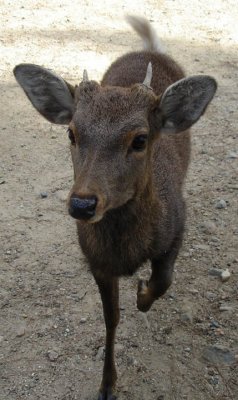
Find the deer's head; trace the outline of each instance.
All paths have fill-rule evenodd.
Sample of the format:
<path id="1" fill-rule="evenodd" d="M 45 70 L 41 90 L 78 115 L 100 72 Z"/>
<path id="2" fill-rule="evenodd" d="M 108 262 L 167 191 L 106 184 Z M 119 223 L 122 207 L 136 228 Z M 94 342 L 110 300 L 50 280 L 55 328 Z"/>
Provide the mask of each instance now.
<path id="1" fill-rule="evenodd" d="M 176 134 L 187 129 L 197 121 L 203 113 L 211 100 L 216 90 L 216 83 L 214 79 L 208 76 L 194 76 L 182 79 L 167 88 L 160 96 L 156 96 L 150 86 L 152 71 L 151 65 L 149 64 L 144 82 L 128 88 L 102 86 L 96 82 L 88 80 L 86 71 L 82 82 L 78 86 L 73 87 L 61 78 L 49 70 L 32 64 L 22 64 L 14 68 L 15 77 L 36 109 L 49 121 L 57 124 L 68 125 L 68 131 L 73 164 L 75 181 L 69 196 L 69 212 L 74 218 L 91 222 L 96 222 L 103 218 L 104 214 L 109 210 L 120 207 L 140 194 L 145 188 L 149 180 L 151 164 L 151 153 L 153 144 L 159 137 L 160 133 L 172 133 Z"/>

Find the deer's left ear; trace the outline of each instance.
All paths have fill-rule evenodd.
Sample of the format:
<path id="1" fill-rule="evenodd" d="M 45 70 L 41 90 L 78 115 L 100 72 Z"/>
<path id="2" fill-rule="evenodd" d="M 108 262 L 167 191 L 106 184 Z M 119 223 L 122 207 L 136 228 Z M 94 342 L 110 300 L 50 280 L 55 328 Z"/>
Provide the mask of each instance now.
<path id="1" fill-rule="evenodd" d="M 193 76 L 179 80 L 167 88 L 161 97 L 158 107 L 153 111 L 153 127 L 163 133 L 175 133 L 183 131 L 191 127 L 200 117 L 204 113 L 206 108 L 212 99 L 217 89 L 217 84 L 214 78 L 207 76 L 200 75 L 196 76 Z"/>
<path id="2" fill-rule="evenodd" d="M 16 79 L 37 111 L 49 121 L 53 123 L 66 125 L 71 121 L 74 107 L 74 88 L 68 83 L 48 69 L 32 64 L 20 64 L 14 68 L 14 74 Z"/>

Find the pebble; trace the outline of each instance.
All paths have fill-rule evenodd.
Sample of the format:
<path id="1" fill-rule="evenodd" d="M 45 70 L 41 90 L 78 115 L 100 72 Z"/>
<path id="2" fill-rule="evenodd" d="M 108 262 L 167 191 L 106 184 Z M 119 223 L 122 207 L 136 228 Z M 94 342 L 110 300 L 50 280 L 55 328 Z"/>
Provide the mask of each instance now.
<path id="1" fill-rule="evenodd" d="M 55 195 L 56 195 L 57 199 L 61 201 L 62 202 L 66 202 L 69 194 L 69 191 L 65 190 L 60 190 L 58 191 L 57 191 Z"/>
<path id="2" fill-rule="evenodd" d="M 225 282 L 229 280 L 231 275 L 231 274 L 227 268 L 226 270 L 222 271 L 221 278 L 222 282 Z"/>
<path id="3" fill-rule="evenodd" d="M 232 159 L 234 159 L 238 158 L 238 153 L 234 151 L 230 151 L 227 156 L 227 158 Z"/>
<path id="4" fill-rule="evenodd" d="M 220 325 L 219 324 L 217 321 L 211 321 L 210 326 L 212 328 L 219 328 Z"/>
<path id="5" fill-rule="evenodd" d="M 203 222 L 199 225 L 199 227 L 200 231 L 206 234 L 214 234 L 217 228 L 214 222 L 210 221 L 205 221 Z"/>
<path id="6" fill-rule="evenodd" d="M 124 351 L 125 350 L 123 345 L 118 343 L 119 344 L 115 344 L 115 352 L 119 353 L 117 354 L 122 354 Z"/>
<path id="7" fill-rule="evenodd" d="M 82 324 L 87 322 L 87 318 L 86 317 L 82 317 L 80 320 L 80 324 L 81 322 Z"/>
<path id="8" fill-rule="evenodd" d="M 187 323 L 192 323 L 193 321 L 193 316 L 192 303 L 187 300 L 186 300 L 182 303 L 180 311 L 180 318 L 182 322 Z"/>
<path id="9" fill-rule="evenodd" d="M 25 327 L 22 326 L 18 328 L 16 332 L 16 336 L 19 337 L 20 337 L 24 336 L 25 332 Z"/>
<path id="10" fill-rule="evenodd" d="M 192 289 L 189 289 L 189 293 L 194 294 L 198 294 L 199 292 L 200 291 L 194 288 L 190 288 Z"/>
<path id="11" fill-rule="evenodd" d="M 201 244 L 196 244 L 198 245 L 193 245 L 194 249 L 203 250 L 204 251 L 208 251 L 210 249 L 209 245 Z"/>
<path id="12" fill-rule="evenodd" d="M 223 209 L 227 207 L 227 203 L 226 202 L 224 199 L 219 199 L 221 200 L 218 200 L 215 206 L 216 209 Z"/>
<path id="13" fill-rule="evenodd" d="M 48 197 L 48 193 L 46 192 L 40 192 L 40 196 L 43 200 L 43 198 L 47 198 Z"/>
<path id="14" fill-rule="evenodd" d="M 59 354 L 54 350 L 50 350 L 47 352 L 47 356 L 50 361 L 52 361 L 52 362 L 57 360 L 59 356 Z"/>
<path id="15" fill-rule="evenodd" d="M 137 366 L 138 364 L 137 360 L 133 357 L 131 356 L 130 355 L 127 359 L 127 365 L 130 366 Z"/>
<path id="16" fill-rule="evenodd" d="M 208 272 L 208 274 L 212 276 L 216 276 L 221 277 L 223 271 L 222 269 L 214 268 L 210 268 Z"/>
<path id="17" fill-rule="evenodd" d="M 104 359 L 105 353 L 104 346 L 101 347 L 100 346 L 96 355 L 96 360 L 99 361 L 103 361 Z"/>
<path id="18" fill-rule="evenodd" d="M 233 307 L 227 304 L 221 304 L 219 308 L 220 311 L 233 311 Z"/>
<path id="19" fill-rule="evenodd" d="M 202 357 L 210 364 L 227 364 L 229 365 L 234 363 L 235 361 L 235 355 L 229 349 L 224 346 L 218 345 L 208 345 L 203 351 Z"/>

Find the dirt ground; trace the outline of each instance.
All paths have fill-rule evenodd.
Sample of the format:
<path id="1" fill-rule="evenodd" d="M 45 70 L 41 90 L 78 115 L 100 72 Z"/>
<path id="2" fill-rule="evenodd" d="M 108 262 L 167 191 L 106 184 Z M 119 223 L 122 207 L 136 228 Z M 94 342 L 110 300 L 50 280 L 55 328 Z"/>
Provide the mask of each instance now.
<path id="1" fill-rule="evenodd" d="M 157 302 L 146 316 L 136 309 L 136 289 L 138 277 L 150 273 L 146 266 L 131 279 L 121 279 L 121 321 L 117 332 L 116 351 L 118 371 L 118 387 L 121 400 L 196 400 L 225 399 L 234 400 L 238 398 L 237 364 L 238 354 L 238 337 L 237 268 L 238 264 L 237 175 L 238 148 L 237 139 L 238 59 L 237 0 L 197 1 L 186 0 L 176 1 L 135 1 L 39 0 L 1 0 L 1 59 L 0 72 L 1 148 L 0 183 L 1 204 L 0 319 L 0 400 L 7 400 L 51 400 L 96 399 L 103 365 L 104 326 L 98 290 L 81 256 L 77 241 L 74 221 L 67 214 L 65 200 L 72 183 L 72 172 L 67 135 L 64 128 L 52 126 L 38 115 L 14 80 L 11 69 L 18 63 L 29 62 L 52 68 L 75 85 L 81 79 L 83 69 L 87 68 L 90 78 L 99 80 L 111 61 L 123 53 L 140 48 L 140 41 L 123 19 L 125 14 L 137 14 L 146 16 L 157 30 L 168 52 L 183 65 L 188 74 L 206 73 L 215 77 L 220 85 L 217 94 L 206 114 L 193 129 L 193 154 L 185 192 L 188 208 L 187 230 L 183 248 L 177 261 L 174 282 L 167 294 Z M 224 283 L 215 272 L 229 268 L 231 278 Z"/>

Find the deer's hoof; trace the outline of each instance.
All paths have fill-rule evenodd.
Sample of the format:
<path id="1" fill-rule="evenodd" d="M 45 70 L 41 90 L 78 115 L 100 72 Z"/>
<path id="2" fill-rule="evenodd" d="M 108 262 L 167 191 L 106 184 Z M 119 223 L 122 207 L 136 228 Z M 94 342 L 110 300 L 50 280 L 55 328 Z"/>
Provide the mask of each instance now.
<path id="1" fill-rule="evenodd" d="M 117 397 L 113 392 L 112 388 L 108 388 L 104 390 L 100 390 L 99 395 L 97 400 L 117 400 Z"/>
<path id="2" fill-rule="evenodd" d="M 148 286 L 148 281 L 141 280 L 140 279 L 138 283 L 137 300 L 137 307 L 140 311 L 145 312 L 146 312 L 151 308 L 151 304 L 152 306 L 154 300 L 152 296 L 151 297 L 151 292 Z"/>

